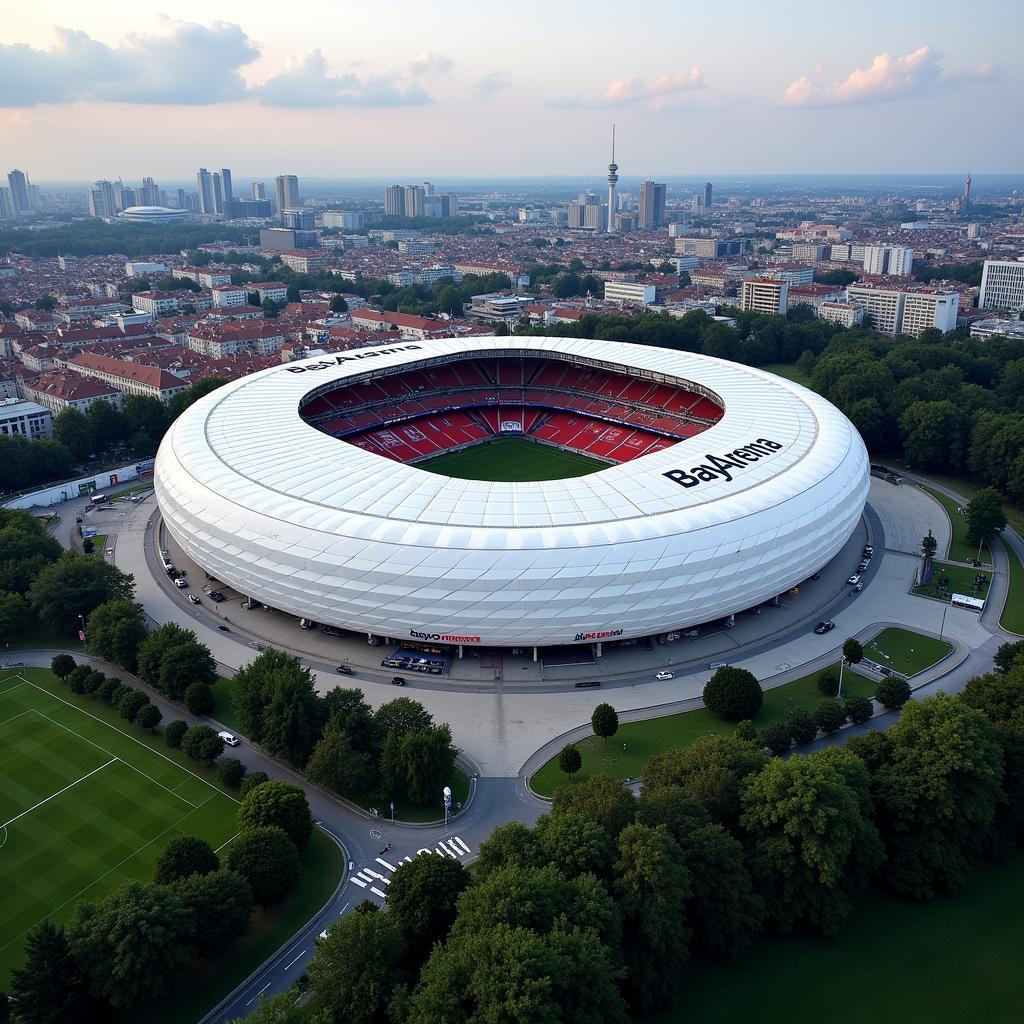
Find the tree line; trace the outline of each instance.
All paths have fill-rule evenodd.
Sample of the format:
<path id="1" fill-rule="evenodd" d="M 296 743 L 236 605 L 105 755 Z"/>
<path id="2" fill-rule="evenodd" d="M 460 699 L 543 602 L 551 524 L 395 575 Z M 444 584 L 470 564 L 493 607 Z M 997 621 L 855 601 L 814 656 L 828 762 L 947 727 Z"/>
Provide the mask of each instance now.
<path id="1" fill-rule="evenodd" d="M 695 958 L 743 957 L 759 935 L 804 930 L 827 936 L 840 931 L 857 902 L 873 886 L 916 901 L 961 892 L 979 860 L 1004 860 L 1024 839 L 1024 642 L 1000 648 L 994 671 L 970 681 L 959 697 L 942 694 L 907 704 L 894 727 L 850 739 L 845 746 L 779 759 L 740 736 L 709 735 L 650 759 L 640 796 L 602 774 L 562 788 L 533 829 L 514 821 L 501 826 L 482 844 L 472 873 L 453 860 L 426 854 L 398 867 L 391 879 L 386 911 L 366 901 L 332 927 L 309 965 L 304 998 L 296 990 L 263 1002 L 248 1024 L 309 1021 L 318 1024 L 440 1024 L 453 1020 L 561 1020 L 597 1024 L 644 1019 L 659 1008 L 686 1004 L 686 963 Z"/>
<path id="2" fill-rule="evenodd" d="M 100 255 L 122 255 L 133 258 L 165 253 L 174 253 L 212 242 L 245 242 L 252 230 L 220 224 L 173 224 L 152 225 L 125 223 L 108 224 L 91 218 L 56 227 L 37 230 L 10 228 L 0 230 L 0 255 L 15 253 L 34 258 L 55 257 L 59 255 L 89 256 Z"/>

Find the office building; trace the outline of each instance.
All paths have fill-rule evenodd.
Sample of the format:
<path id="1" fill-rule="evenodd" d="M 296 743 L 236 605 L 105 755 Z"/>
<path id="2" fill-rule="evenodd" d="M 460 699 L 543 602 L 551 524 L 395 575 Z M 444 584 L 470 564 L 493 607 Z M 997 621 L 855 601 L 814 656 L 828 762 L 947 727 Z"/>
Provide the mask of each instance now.
<path id="1" fill-rule="evenodd" d="M 657 183 L 649 180 L 642 182 L 640 190 L 639 215 L 639 222 L 640 230 L 653 230 L 661 226 L 665 220 L 665 214 L 667 186 L 663 183 Z"/>
<path id="2" fill-rule="evenodd" d="M 711 210 L 713 202 L 713 186 L 711 182 L 706 182 L 703 191 L 703 207 L 706 212 Z"/>
<path id="3" fill-rule="evenodd" d="M 305 249 L 316 248 L 319 242 L 318 233 L 314 230 L 291 229 L 280 227 L 282 228 L 264 228 L 260 230 L 260 248 L 276 251 L 293 251 L 299 249 Z"/>
<path id="4" fill-rule="evenodd" d="M 438 198 L 441 200 L 441 209 L 440 216 L 445 217 L 454 217 L 458 215 L 459 206 L 457 194 L 451 193 L 441 193 Z"/>
<path id="5" fill-rule="evenodd" d="M 325 211 L 322 216 L 322 227 L 329 228 L 351 230 L 359 230 L 363 228 L 363 214 L 358 211 Z"/>
<path id="6" fill-rule="evenodd" d="M 0 399 L 0 436 L 19 436 L 31 441 L 53 437 L 53 415 L 49 409 L 35 402 L 22 400 L 15 398 Z"/>
<path id="7" fill-rule="evenodd" d="M 157 206 L 162 205 L 161 202 L 160 190 L 152 177 L 144 177 L 140 188 L 136 190 L 138 205 L 147 206 Z"/>
<path id="8" fill-rule="evenodd" d="M 1024 310 L 1024 261 L 998 260 L 986 260 L 984 263 L 979 300 L 979 307 L 983 309 L 998 309 L 1020 311 Z"/>
<path id="9" fill-rule="evenodd" d="M 234 218 L 268 218 L 272 216 L 272 207 L 269 199 L 249 199 L 235 198 L 232 205 Z"/>
<path id="10" fill-rule="evenodd" d="M 405 186 L 404 193 L 404 208 L 406 217 L 423 217 L 425 214 L 424 210 L 425 202 L 425 190 L 423 186 L 413 185 Z"/>
<path id="11" fill-rule="evenodd" d="M 251 185 L 252 199 L 257 200 L 267 200 L 265 183 L 261 182 L 252 182 Z"/>
<path id="12" fill-rule="evenodd" d="M 847 302 L 861 306 L 875 333 L 890 336 L 902 335 L 917 337 L 923 330 L 935 328 L 945 332 L 955 329 L 959 305 L 959 293 L 938 288 L 920 287 L 895 288 L 860 283 L 847 286 Z"/>
<path id="13" fill-rule="evenodd" d="M 608 207 L 601 203 L 596 193 L 584 193 L 579 196 L 577 200 L 569 204 L 568 213 L 568 226 L 575 229 L 602 232 L 607 231 Z"/>
<path id="14" fill-rule="evenodd" d="M 176 206 L 180 209 L 190 209 L 191 205 L 189 201 L 189 197 L 184 188 L 178 188 L 176 191 Z"/>
<path id="15" fill-rule="evenodd" d="M 111 218 L 115 216 L 117 211 L 115 194 L 113 183 L 108 180 L 98 180 L 94 185 L 89 194 L 89 212 L 91 216 L 99 218 Z"/>
<path id="16" fill-rule="evenodd" d="M 291 229 L 312 230 L 315 228 L 315 214 L 313 210 L 301 209 L 287 209 L 281 212 L 280 220 L 283 227 Z"/>
<path id="17" fill-rule="evenodd" d="M 224 203 L 222 182 L 221 175 L 217 172 L 213 172 L 212 176 L 213 182 L 214 206 L 214 212 L 220 215 L 224 213 Z"/>
<path id="18" fill-rule="evenodd" d="M 222 213 L 229 219 L 233 217 L 233 192 L 231 172 L 229 168 L 221 168 L 220 177 L 222 193 Z"/>
<path id="19" fill-rule="evenodd" d="M 5 220 L 13 218 L 14 214 L 10 190 L 5 187 L 0 187 L 0 220 Z"/>
<path id="20" fill-rule="evenodd" d="M 203 214 L 216 214 L 215 196 L 212 176 L 206 168 L 200 168 L 197 174 L 197 189 L 199 201 L 199 212 Z"/>
<path id="21" fill-rule="evenodd" d="M 820 304 L 817 308 L 817 314 L 819 318 L 828 322 L 835 323 L 847 328 L 859 325 L 863 322 L 864 310 L 861 306 L 846 302 L 828 301 Z"/>
<path id="22" fill-rule="evenodd" d="M 754 278 L 742 280 L 740 308 L 745 311 L 774 315 L 784 315 L 788 308 L 788 294 L 789 282 L 764 278 Z"/>
<path id="23" fill-rule="evenodd" d="M 865 247 L 863 265 L 864 272 L 871 274 L 895 276 L 905 276 L 911 273 L 913 262 L 913 249 L 899 246 L 871 245 Z"/>
<path id="24" fill-rule="evenodd" d="M 707 259 L 719 259 L 740 254 L 743 249 L 744 240 L 695 237 L 677 237 L 674 243 L 676 255 L 692 255 Z"/>
<path id="25" fill-rule="evenodd" d="M 26 173 L 16 169 L 8 173 L 8 183 L 11 195 L 11 201 L 14 216 L 30 213 L 32 209 L 29 190 L 29 183 Z"/>
<path id="26" fill-rule="evenodd" d="M 621 303 L 626 302 L 645 304 L 650 304 L 655 301 L 656 289 L 654 285 L 641 284 L 633 282 L 605 281 L 604 286 L 604 301 Z"/>
<path id="27" fill-rule="evenodd" d="M 385 216 L 405 216 L 405 192 L 403 187 L 399 185 L 390 185 L 385 187 L 384 192 L 384 210 Z"/>
<path id="28" fill-rule="evenodd" d="M 280 175 L 275 178 L 276 208 L 279 215 L 286 209 L 295 209 L 301 206 L 297 175 Z"/>

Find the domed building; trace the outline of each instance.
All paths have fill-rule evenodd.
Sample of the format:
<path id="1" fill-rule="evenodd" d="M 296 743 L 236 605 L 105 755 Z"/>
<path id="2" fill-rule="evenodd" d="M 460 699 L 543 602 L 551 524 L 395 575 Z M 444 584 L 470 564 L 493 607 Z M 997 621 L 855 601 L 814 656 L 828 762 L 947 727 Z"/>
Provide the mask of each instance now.
<path id="1" fill-rule="evenodd" d="M 155 224 L 183 222 L 189 218 L 189 211 L 157 206 L 137 206 L 126 209 L 119 214 L 119 219 L 130 222 Z"/>

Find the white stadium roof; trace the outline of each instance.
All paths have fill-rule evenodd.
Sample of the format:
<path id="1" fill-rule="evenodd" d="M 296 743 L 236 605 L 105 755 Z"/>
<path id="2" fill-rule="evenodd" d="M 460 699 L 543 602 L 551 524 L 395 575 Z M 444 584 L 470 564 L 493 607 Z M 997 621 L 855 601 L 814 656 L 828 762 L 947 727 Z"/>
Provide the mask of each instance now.
<path id="1" fill-rule="evenodd" d="M 419 633 L 476 638 L 478 643 L 505 645 L 570 643 L 597 634 L 640 636 L 701 622 L 754 605 L 806 578 L 837 554 L 863 512 L 869 473 L 864 443 L 847 419 L 823 398 L 775 375 L 709 357 L 614 342 L 540 337 L 408 341 L 283 364 L 223 386 L 178 418 L 161 445 L 156 467 L 157 496 L 168 528 L 190 556 L 224 582 L 270 606 L 322 622 L 397 638 Z M 579 478 L 510 484 L 454 479 L 399 463 L 329 436 L 302 420 L 298 408 L 304 397 L 390 370 L 409 370 L 439 359 L 490 355 L 580 360 L 655 380 L 678 381 L 710 393 L 725 407 L 722 419 L 699 434 L 651 454 Z"/>

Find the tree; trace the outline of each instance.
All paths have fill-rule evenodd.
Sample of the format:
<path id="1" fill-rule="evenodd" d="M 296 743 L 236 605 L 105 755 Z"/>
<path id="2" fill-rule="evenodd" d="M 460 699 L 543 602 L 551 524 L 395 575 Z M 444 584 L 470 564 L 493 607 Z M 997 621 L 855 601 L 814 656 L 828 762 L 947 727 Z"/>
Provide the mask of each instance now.
<path id="1" fill-rule="evenodd" d="M 269 781 L 269 777 L 266 772 L 259 770 L 247 774 L 241 785 L 240 790 L 243 798 L 259 785 Z"/>
<path id="2" fill-rule="evenodd" d="M 233 788 L 239 787 L 246 774 L 246 767 L 240 759 L 232 757 L 222 759 L 217 763 L 216 772 L 218 780 L 222 785 Z"/>
<path id="3" fill-rule="evenodd" d="M 636 802 L 636 822 L 653 828 L 663 824 L 675 840 L 682 846 L 690 833 L 711 823 L 711 816 L 702 802 L 687 794 L 679 785 L 665 785 L 655 788 L 644 788 Z"/>
<path id="4" fill-rule="evenodd" d="M 93 452 L 95 447 L 91 425 L 81 411 L 69 407 L 57 415 L 53 422 L 54 438 L 68 449 L 76 461 L 82 462 Z"/>
<path id="5" fill-rule="evenodd" d="M 384 738 L 391 732 L 395 732 L 401 740 L 407 733 L 427 731 L 433 724 L 433 718 L 421 703 L 411 698 L 401 697 L 381 704 L 374 716 L 375 726 L 379 737 Z"/>
<path id="6" fill-rule="evenodd" d="M 903 677 L 892 675 L 883 679 L 876 687 L 875 698 L 885 707 L 890 710 L 903 707 L 911 698 L 911 689 L 909 684 Z"/>
<path id="7" fill-rule="evenodd" d="M 100 604 L 88 617 L 86 629 L 89 651 L 95 656 L 118 664 L 131 671 L 135 670 L 137 648 L 148 632 L 141 606 L 128 600 L 117 599 Z"/>
<path id="8" fill-rule="evenodd" d="M 128 693 L 121 696 L 118 702 L 118 709 L 121 717 L 130 722 L 134 722 L 141 708 L 150 702 L 148 695 L 141 691 L 130 688 Z"/>
<path id="9" fill-rule="evenodd" d="M 764 725 L 759 734 L 759 741 L 762 747 L 774 756 L 778 756 L 789 750 L 792 745 L 792 735 L 790 731 L 789 721 L 773 721 Z"/>
<path id="10" fill-rule="evenodd" d="M 88 615 L 101 604 L 116 599 L 131 601 L 134 595 L 134 578 L 104 560 L 67 552 L 56 561 L 43 567 L 39 572 L 29 590 L 29 602 L 45 624 L 66 634 L 78 627 L 78 614 Z"/>
<path id="11" fill-rule="evenodd" d="M 176 974 L 193 956 L 191 941 L 194 927 L 192 915 L 175 893 L 165 887 L 129 880 L 97 904 L 79 903 L 75 908 L 68 930 L 69 941 L 72 952 L 89 977 L 90 990 L 95 997 L 106 999 L 113 1007 L 128 1008 L 146 999 L 160 999 L 169 993 Z"/>
<path id="12" fill-rule="evenodd" d="M 105 674 L 101 671 L 93 670 L 86 675 L 83 681 L 83 692 L 89 694 L 96 693 L 106 680 Z"/>
<path id="13" fill-rule="evenodd" d="M 595 735 L 604 738 L 606 746 L 608 738 L 615 735 L 618 730 L 619 722 L 618 716 L 614 708 L 609 703 L 600 703 L 594 709 L 591 720 L 593 730 Z"/>
<path id="14" fill-rule="evenodd" d="M 796 746 L 801 746 L 813 741 L 817 735 L 818 728 L 812 715 L 802 709 L 794 709 L 786 716 L 785 723 L 788 729 L 791 740 Z"/>
<path id="15" fill-rule="evenodd" d="M 847 664 L 854 665 L 859 663 L 863 659 L 864 653 L 863 647 L 859 641 L 852 637 L 844 641 L 842 651 L 843 657 Z"/>
<path id="16" fill-rule="evenodd" d="M 481 842 L 478 852 L 478 857 L 474 865 L 474 873 L 477 880 L 482 881 L 497 872 L 509 867 L 539 867 L 541 863 L 541 853 L 537 839 L 532 829 L 519 821 L 509 821 L 495 828 L 487 838 Z"/>
<path id="17" fill-rule="evenodd" d="M 726 954 L 737 958 L 748 950 L 753 939 L 762 930 L 765 914 L 764 900 L 755 889 L 746 861 L 746 855 L 742 844 L 720 825 L 710 822 L 686 832 L 679 841 L 690 877 L 690 894 L 685 907 L 686 922 L 691 926 L 694 946 L 709 955 Z"/>
<path id="18" fill-rule="evenodd" d="M 329 310 L 334 313 L 345 313 L 349 309 L 348 304 L 344 297 L 340 294 L 333 294 L 329 303 Z"/>
<path id="19" fill-rule="evenodd" d="M 183 739 L 189 728 L 188 723 L 183 720 L 177 719 L 170 722 L 164 729 L 164 737 L 166 745 L 173 749 L 181 748 Z"/>
<path id="20" fill-rule="evenodd" d="M 945 693 L 906 704 L 898 720 L 888 732 L 888 759 L 875 772 L 875 786 L 881 806 L 879 818 L 886 845 L 887 860 L 884 879 L 894 891 L 919 899 L 930 898 L 940 891 L 957 892 L 964 885 L 975 860 L 988 846 L 999 804 L 1006 798 L 1001 786 L 1004 759 L 991 721 L 980 711 Z"/>
<path id="21" fill-rule="evenodd" d="M 558 762 L 560 770 L 564 772 L 571 782 L 571 775 L 579 770 L 582 766 L 582 757 L 577 747 L 572 744 L 566 744 L 561 750 L 558 756 Z"/>
<path id="22" fill-rule="evenodd" d="M 835 698 L 826 698 L 819 703 L 814 713 L 814 722 L 824 733 L 829 734 L 838 731 L 847 720 L 847 713 L 845 705 Z"/>
<path id="23" fill-rule="evenodd" d="M 241 875 L 251 888 L 254 901 L 265 908 L 282 901 L 292 890 L 299 877 L 300 865 L 298 850 L 282 829 L 273 825 L 243 830 L 229 846 L 225 864 L 226 868 Z"/>
<path id="24" fill-rule="evenodd" d="M 97 697 L 109 704 L 113 705 L 116 692 L 123 686 L 122 681 L 115 677 L 107 677 L 95 692 Z"/>
<path id="25" fill-rule="evenodd" d="M 1018 657 L 1024 656 L 1024 640 L 1004 643 L 998 647 L 994 657 L 994 661 L 997 671 L 1004 673 L 1009 672 Z"/>
<path id="26" fill-rule="evenodd" d="M 839 674 L 836 669 L 829 667 L 820 672 L 817 679 L 817 689 L 824 695 L 830 697 L 834 697 L 838 694 L 839 686 Z"/>
<path id="27" fill-rule="evenodd" d="M 387 1011 L 393 988 L 405 974 L 403 937 L 397 920 L 392 914 L 379 912 L 377 905 L 366 900 L 330 927 L 326 937 L 319 945 L 307 969 L 311 996 L 311 1007 L 316 1019 L 335 1024 L 378 1024 L 388 1018 Z"/>
<path id="28" fill-rule="evenodd" d="M 335 723 L 348 734 L 354 749 L 361 751 L 368 752 L 374 748 L 376 737 L 373 711 L 365 701 L 362 689 L 334 687 L 325 694 L 322 699 L 325 720 L 329 723 L 332 718 Z"/>
<path id="29" fill-rule="evenodd" d="M 397 755 L 387 773 L 382 759 L 382 784 L 395 788 L 411 802 L 420 806 L 428 806 L 439 799 L 444 785 L 452 776 L 457 750 L 452 746 L 450 727 L 446 724 L 432 726 L 424 731 L 410 732 L 403 736 L 398 744 Z"/>
<path id="30" fill-rule="evenodd" d="M 135 723 L 145 730 L 152 731 L 157 727 L 162 719 L 162 713 L 156 705 L 148 702 L 140 708 L 135 718 Z"/>
<path id="31" fill-rule="evenodd" d="M 871 698 L 855 695 L 851 695 L 844 698 L 843 705 L 846 716 L 855 724 L 861 724 L 873 718 L 874 708 Z"/>
<path id="32" fill-rule="evenodd" d="M 203 682 L 193 682 L 184 690 L 183 701 L 187 710 L 193 714 L 202 716 L 210 714 L 214 709 L 215 703 L 211 687 Z"/>
<path id="33" fill-rule="evenodd" d="M 217 679 L 216 665 L 208 648 L 198 640 L 195 633 L 173 622 L 168 622 L 149 633 L 138 647 L 138 675 L 166 695 L 174 699 L 181 699 L 189 686 L 195 683 L 211 686 Z"/>
<path id="34" fill-rule="evenodd" d="M 332 716 L 328 721 L 321 737 L 317 742 L 306 765 L 305 774 L 311 782 L 342 794 L 364 791 L 368 788 L 373 777 L 374 766 L 370 755 L 364 751 L 355 749 L 351 738 L 337 718 Z"/>
<path id="35" fill-rule="evenodd" d="M 752 720 L 745 719 L 737 723 L 733 733 L 734 737 L 745 742 L 754 743 L 757 739 L 757 730 Z"/>
<path id="36" fill-rule="evenodd" d="M 243 877 L 234 871 L 219 870 L 212 872 L 191 874 L 174 883 L 173 889 L 193 917 L 196 949 L 202 956 L 213 956 L 223 954 L 231 944 L 243 936 L 249 928 L 252 903 L 252 891 Z"/>
<path id="37" fill-rule="evenodd" d="M 767 913 L 786 932 L 803 922 L 827 934 L 835 934 L 851 910 L 851 895 L 864 887 L 883 861 L 883 846 L 872 818 L 870 780 L 866 767 L 857 757 L 837 747 L 812 754 L 770 761 L 744 788 L 741 824 L 750 839 L 750 867 L 758 890 L 765 897 Z"/>
<path id="38" fill-rule="evenodd" d="M 85 692 L 85 681 L 92 673 L 92 668 L 88 665 L 82 664 L 75 667 L 69 674 L 66 681 L 69 687 L 73 693 L 81 694 Z"/>
<path id="39" fill-rule="evenodd" d="M 987 487 L 977 492 L 967 505 L 967 536 L 971 542 L 977 544 L 989 540 L 1006 528 L 1006 518 L 1002 506 L 1002 501 L 998 491 L 992 487 Z"/>
<path id="40" fill-rule="evenodd" d="M 106 400 L 100 400 L 91 403 L 85 412 L 85 416 L 91 428 L 95 446 L 97 451 L 105 450 L 115 443 L 127 439 L 128 435 L 127 423 L 119 410 Z"/>
<path id="41" fill-rule="evenodd" d="M 271 298 L 265 297 L 260 304 L 265 319 L 275 318 L 278 316 L 279 308 L 277 304 Z"/>
<path id="42" fill-rule="evenodd" d="M 18 1020 L 26 1024 L 89 1024 L 100 1019 L 100 1008 L 88 991 L 88 979 L 71 952 L 65 929 L 45 919 L 28 931 L 25 938 L 24 965 L 11 970 L 11 997 L 17 1009 Z"/>
<path id="43" fill-rule="evenodd" d="M 310 1019 L 304 1007 L 299 1001 L 300 995 L 297 988 L 292 988 L 268 998 L 264 995 L 259 995 L 257 1007 L 244 1018 L 236 1018 L 229 1024 L 309 1024 Z"/>
<path id="44" fill-rule="evenodd" d="M 159 443 L 168 426 L 167 408 L 161 400 L 150 396 L 127 395 L 123 397 L 121 410 L 127 425 L 127 435 L 132 436 L 142 432 L 154 443 Z"/>
<path id="45" fill-rule="evenodd" d="M 961 458 L 963 417 L 955 403 L 947 399 L 931 401 L 920 400 L 912 402 L 899 419 L 904 456 L 913 467 L 926 470 L 941 468 L 959 464 Z"/>
<path id="46" fill-rule="evenodd" d="M 191 760 L 204 761 L 211 765 L 224 750 L 224 742 L 213 728 L 203 725 L 189 727 L 181 741 L 181 749 Z"/>
<path id="47" fill-rule="evenodd" d="M 26 512 L 18 510 L 0 509 L 0 590 L 21 594 L 27 593 L 34 578 L 44 566 L 58 560 L 63 552 L 60 543 L 46 531 L 43 525 Z M 32 455 L 36 457 L 38 442 L 31 442 Z M 5 454 L 0 445 L 0 459 Z"/>
<path id="48" fill-rule="evenodd" d="M 18 593 L 0 591 L 0 641 L 10 642 L 19 638 L 28 628 L 31 617 L 30 609 L 24 597 Z"/>
<path id="49" fill-rule="evenodd" d="M 454 920 L 459 896 L 469 886 L 469 875 L 461 862 L 441 855 L 423 854 L 400 864 L 391 876 L 391 883 L 388 887 L 388 913 L 394 916 L 404 938 L 407 962 L 416 966 L 424 961 L 434 943 L 445 939 Z"/>
<path id="50" fill-rule="evenodd" d="M 726 666 L 717 670 L 704 687 L 703 698 L 706 707 L 715 714 L 730 721 L 737 721 L 752 718 L 761 707 L 763 700 L 763 693 L 756 677 L 748 671 L 731 666 Z"/>
<path id="51" fill-rule="evenodd" d="M 199 837 L 188 835 L 180 835 L 172 838 L 167 842 L 158 857 L 154 869 L 154 883 L 166 885 L 193 875 L 203 875 L 218 871 L 220 867 L 219 858 L 207 841 Z"/>
<path id="52" fill-rule="evenodd" d="M 291 783 L 277 780 L 269 781 L 253 790 L 242 799 L 237 818 L 239 830 L 273 826 L 280 828 L 300 850 L 308 846 L 313 830 L 313 823 L 306 795 L 301 788 Z"/>
<path id="53" fill-rule="evenodd" d="M 927 535 L 922 539 L 921 550 L 926 560 L 930 560 L 934 558 L 937 550 L 937 541 L 930 529 Z"/>
<path id="54" fill-rule="evenodd" d="M 76 663 L 73 657 L 64 653 L 55 655 L 51 662 L 51 672 L 63 681 L 66 681 L 69 674 L 76 667 Z"/>
<path id="55" fill-rule="evenodd" d="M 200 399 L 227 383 L 226 378 L 213 376 L 204 377 L 192 384 L 186 389 L 175 394 L 168 403 L 167 410 L 168 423 L 174 420 L 186 409 Z"/>
<path id="56" fill-rule="evenodd" d="M 731 830 L 735 828 L 740 814 L 740 794 L 744 780 L 761 769 L 767 760 L 761 750 L 746 742 L 727 736 L 708 735 L 699 737 L 687 747 L 671 749 L 650 759 L 645 772 L 645 789 L 656 789 L 662 786 L 679 786 L 685 794 L 702 802 L 714 819 Z M 773 723 L 768 723 L 760 732 L 762 742 L 765 733 Z"/>
<path id="57" fill-rule="evenodd" d="M 580 813 L 564 812 L 556 816 L 545 814 L 538 819 L 534 832 L 541 862 L 554 864 L 567 878 L 574 878 L 586 872 L 602 879 L 609 876 L 614 854 L 613 840 L 606 830 L 596 821 Z"/>
<path id="58" fill-rule="evenodd" d="M 140 430 L 130 435 L 129 444 L 132 456 L 137 459 L 147 459 L 152 458 L 156 455 L 158 448 L 158 442 L 153 439 L 149 433 Z"/>
<path id="59" fill-rule="evenodd" d="M 297 303 L 301 301 L 301 296 L 299 288 L 293 285 L 289 285 L 286 290 L 286 301 L 289 303 Z"/>
<path id="60" fill-rule="evenodd" d="M 685 905 L 690 894 L 690 878 L 681 849 L 663 825 L 655 829 L 633 823 L 623 830 L 618 839 L 619 856 L 614 867 L 613 889 L 622 915 L 624 960 L 627 970 L 627 984 L 634 1004 L 644 1012 L 675 1002 L 681 990 L 682 966 L 688 958 L 690 933 L 685 917 Z"/>

